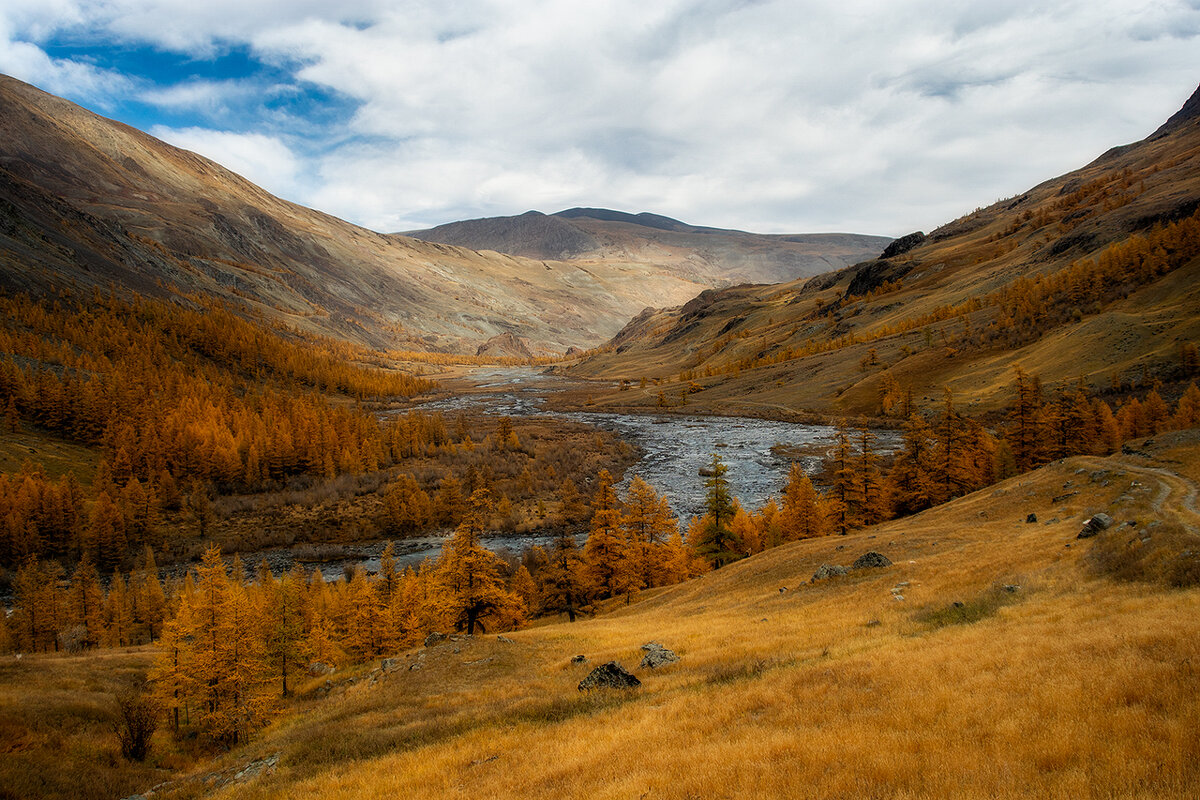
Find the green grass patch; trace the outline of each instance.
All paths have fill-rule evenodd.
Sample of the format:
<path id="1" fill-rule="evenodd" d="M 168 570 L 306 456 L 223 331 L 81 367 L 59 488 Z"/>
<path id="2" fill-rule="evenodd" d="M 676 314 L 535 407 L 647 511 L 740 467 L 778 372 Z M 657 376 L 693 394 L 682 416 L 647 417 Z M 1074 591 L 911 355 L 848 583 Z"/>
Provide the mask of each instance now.
<path id="1" fill-rule="evenodd" d="M 953 601 L 947 605 L 926 608 L 919 611 L 914 615 L 914 620 L 929 630 L 934 630 L 953 625 L 973 624 L 996 614 L 1002 607 L 1016 603 L 1023 599 L 1024 588 L 1015 582 L 1002 583 L 998 582 L 975 597 Z"/>

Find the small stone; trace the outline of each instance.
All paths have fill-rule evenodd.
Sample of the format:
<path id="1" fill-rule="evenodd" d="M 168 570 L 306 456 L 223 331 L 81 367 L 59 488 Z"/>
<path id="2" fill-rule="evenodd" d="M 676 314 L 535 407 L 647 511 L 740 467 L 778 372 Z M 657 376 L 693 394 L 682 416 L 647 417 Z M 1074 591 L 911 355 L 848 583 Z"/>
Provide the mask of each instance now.
<path id="1" fill-rule="evenodd" d="M 1038 522 L 1037 514 L 1032 512 L 1027 515 L 1026 520 L 1026 524 L 1033 524 Z"/>
<path id="2" fill-rule="evenodd" d="M 1009 584 L 1002 587 L 1003 591 L 1010 593 L 1014 593 L 1018 592 L 1022 586 L 1018 585 Z"/>
<path id="3" fill-rule="evenodd" d="M 598 689 L 632 689 L 641 685 L 641 681 L 627 671 L 618 662 L 612 661 L 593 669 L 578 685 L 578 691 L 588 691 Z"/>
<path id="4" fill-rule="evenodd" d="M 581 654 L 579 654 L 572 657 L 571 662 L 573 664 L 582 664 L 587 662 L 588 660 L 586 656 Z"/>
<path id="5" fill-rule="evenodd" d="M 787 587 L 779 587 L 779 593 L 782 594 L 786 593 L 788 591 Z"/>
<path id="6" fill-rule="evenodd" d="M 503 635 L 498 635 L 497 640 L 502 643 L 511 644 L 515 644 L 515 641 Z"/>

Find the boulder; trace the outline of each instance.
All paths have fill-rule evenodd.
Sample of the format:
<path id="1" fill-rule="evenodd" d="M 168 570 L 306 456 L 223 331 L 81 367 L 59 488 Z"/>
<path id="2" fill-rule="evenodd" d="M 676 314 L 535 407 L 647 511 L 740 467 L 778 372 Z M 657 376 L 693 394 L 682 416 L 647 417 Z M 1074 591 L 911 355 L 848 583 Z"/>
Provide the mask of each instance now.
<path id="1" fill-rule="evenodd" d="M 618 662 L 611 661 L 592 670 L 578 685 L 578 691 L 588 691 L 596 689 L 632 689 L 641 685 L 640 680 L 625 670 Z"/>
<path id="2" fill-rule="evenodd" d="M 447 636 L 439 632 L 431 632 L 426 637 L 424 641 L 424 646 L 427 648 L 432 647 L 442 642 L 447 640 Z"/>
<path id="3" fill-rule="evenodd" d="M 860 569 L 879 568 L 892 566 L 892 561 L 885 556 L 877 552 L 871 551 L 861 556 L 853 562 L 852 569 L 858 570 Z"/>
<path id="4" fill-rule="evenodd" d="M 316 677 L 331 674 L 336 671 L 333 666 L 325 664 L 321 662 L 311 662 L 307 668 L 310 675 Z"/>
<path id="5" fill-rule="evenodd" d="M 1083 528 L 1077 536 L 1078 539 L 1090 538 L 1107 529 L 1113 525 L 1114 521 L 1110 516 L 1104 513 L 1099 513 L 1094 515 L 1083 524 Z"/>
<path id="6" fill-rule="evenodd" d="M 679 661 L 677 654 L 656 642 L 652 642 L 643 645 L 641 648 L 646 653 L 639 665 L 639 669 L 647 668 L 652 669 L 656 669 Z"/>
<path id="7" fill-rule="evenodd" d="M 846 575 L 848 571 L 845 567 L 838 565 L 821 564 L 814 573 L 810 582 L 815 582 L 834 577 Z"/>

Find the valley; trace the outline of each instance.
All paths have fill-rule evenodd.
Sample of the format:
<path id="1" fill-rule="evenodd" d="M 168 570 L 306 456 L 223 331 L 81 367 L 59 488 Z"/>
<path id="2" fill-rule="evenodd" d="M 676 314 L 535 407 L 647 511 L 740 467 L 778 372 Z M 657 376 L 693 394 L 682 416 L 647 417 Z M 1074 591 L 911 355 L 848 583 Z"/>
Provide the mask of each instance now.
<path id="1" fill-rule="evenodd" d="M 470 220 L 402 234 L 372 231 L 271 195 L 221 165 L 0 75 L 0 597 L 0 798 L 571 797 L 1187 798 L 1200 794 L 1200 637 L 1200 90 L 1156 132 L 1018 194 L 900 239 L 843 233 L 763 235 L 596 207 Z M 615 661 L 641 682 L 589 689 L 591 671 Z"/>

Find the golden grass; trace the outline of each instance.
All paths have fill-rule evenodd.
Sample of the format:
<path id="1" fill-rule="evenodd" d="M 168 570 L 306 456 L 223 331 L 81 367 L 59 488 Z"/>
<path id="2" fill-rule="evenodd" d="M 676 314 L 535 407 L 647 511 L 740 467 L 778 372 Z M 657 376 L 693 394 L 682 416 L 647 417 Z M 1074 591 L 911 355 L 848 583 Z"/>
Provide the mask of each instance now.
<path id="1" fill-rule="evenodd" d="M 150 648 L 119 649 L 78 656 L 27 655 L 19 659 L 12 656 L 0 657 L 0 798 L 49 798 L 109 800 L 143 790 L 170 776 L 172 770 L 191 765 L 191 759 L 181 755 L 168 735 L 156 733 L 147 762 L 133 765 L 122 758 L 115 727 L 115 694 L 123 688 L 144 679 L 152 657 Z"/>
<path id="2" fill-rule="evenodd" d="M 31 426 L 22 424 L 17 432 L 10 432 L 6 427 L 0 434 L 0 473 L 19 473 L 26 461 L 41 465 L 47 477 L 55 480 L 72 470 L 81 485 L 90 486 L 99 458 L 96 451 L 54 436 Z"/>
<path id="3" fill-rule="evenodd" d="M 541 626 L 512 634 L 513 645 L 486 636 L 408 652 L 400 669 L 318 700 L 305 700 L 246 749 L 225 757 L 226 766 L 279 752 L 276 773 L 223 788 L 215 796 L 256 798 L 465 797 L 573 797 L 1178 798 L 1200 796 L 1200 591 L 1095 576 L 1086 557 L 1096 540 L 1075 540 L 1082 520 L 1105 508 L 1118 519 L 1152 520 L 1159 486 L 1137 493 L 1152 477 L 1132 470 L 1152 462 L 1128 458 L 1066 460 L 929 512 L 851 535 L 789 544 L 681 586 L 658 590 L 593 620 Z M 583 696 L 574 687 L 591 667 L 613 658 L 635 669 L 642 643 L 654 639 L 677 651 L 682 661 L 659 671 L 637 670 L 644 686 L 632 692 Z M 848 563 L 871 548 L 886 553 L 895 565 L 810 585 L 806 580 L 819 563 Z M 987 597 L 996 584 L 1021 586 L 975 618 L 931 626 L 928 615 Z M 1200 446 L 1184 436 L 1161 452 L 1196 463 Z M 1166 509 L 1183 500 L 1186 482 L 1167 487 Z M 1081 493 L 1055 505 L 1067 481 Z M 569 663 L 577 652 L 589 656 L 586 666 Z M 1044 521 L 1026 524 L 1029 510 Z"/>

